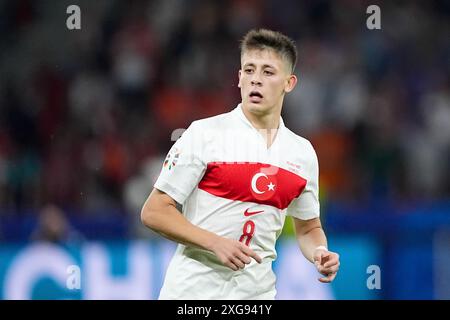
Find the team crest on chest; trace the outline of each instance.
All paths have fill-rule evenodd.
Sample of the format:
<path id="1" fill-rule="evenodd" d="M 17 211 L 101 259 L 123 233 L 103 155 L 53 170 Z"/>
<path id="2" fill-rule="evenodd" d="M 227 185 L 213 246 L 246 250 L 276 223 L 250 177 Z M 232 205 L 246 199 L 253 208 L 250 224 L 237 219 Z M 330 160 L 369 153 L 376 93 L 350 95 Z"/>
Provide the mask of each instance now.
<path id="1" fill-rule="evenodd" d="M 277 183 L 276 175 L 268 175 L 262 172 L 259 172 L 252 176 L 250 187 L 251 185 L 251 190 L 252 194 L 256 199 L 261 200 L 266 200 L 270 198 L 274 195 L 276 191 Z"/>

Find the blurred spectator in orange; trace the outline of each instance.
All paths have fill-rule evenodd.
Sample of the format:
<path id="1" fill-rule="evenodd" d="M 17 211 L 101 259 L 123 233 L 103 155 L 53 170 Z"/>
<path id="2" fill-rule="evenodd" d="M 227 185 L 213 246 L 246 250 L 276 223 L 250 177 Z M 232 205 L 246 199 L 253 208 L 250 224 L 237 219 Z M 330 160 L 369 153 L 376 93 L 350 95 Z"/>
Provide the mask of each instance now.
<path id="1" fill-rule="evenodd" d="M 311 141 L 315 148 L 318 156 L 320 168 L 320 183 L 326 194 L 334 196 L 334 198 L 351 198 L 353 188 L 351 184 L 354 180 L 352 176 L 352 169 L 354 164 L 352 162 L 352 142 L 349 136 L 341 130 L 335 129 L 324 129 L 317 134 L 313 135 Z"/>

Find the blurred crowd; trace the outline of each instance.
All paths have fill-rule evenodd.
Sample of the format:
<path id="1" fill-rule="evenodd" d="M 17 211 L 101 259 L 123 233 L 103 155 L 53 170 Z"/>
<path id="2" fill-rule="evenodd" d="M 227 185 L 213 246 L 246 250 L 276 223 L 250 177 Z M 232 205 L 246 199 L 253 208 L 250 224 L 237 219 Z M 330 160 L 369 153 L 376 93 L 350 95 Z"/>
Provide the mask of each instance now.
<path id="1" fill-rule="evenodd" d="M 320 180 L 322 197 L 328 201 L 410 201 L 450 198 L 450 4 L 444 1 L 381 2 L 381 30 L 367 30 L 366 23 L 368 2 L 345 0 L 338 1 L 254 0 L 205 1 L 171 0 L 145 1 L 43 1 L 0 1 L 0 211 L 4 214 L 16 214 L 51 203 L 83 212 L 106 212 L 111 208 L 122 208 L 133 215 L 138 214 L 161 168 L 163 158 L 172 144 L 171 133 L 178 128 L 186 128 L 194 120 L 229 111 L 241 100 L 236 78 L 239 67 L 239 40 L 252 27 L 265 27 L 281 31 L 295 39 L 299 52 L 297 71 L 299 85 L 285 100 L 283 117 L 288 127 L 311 140 L 318 154 L 321 173 Z M 77 3 L 81 10 L 81 30 L 68 30 L 66 7 Z"/>

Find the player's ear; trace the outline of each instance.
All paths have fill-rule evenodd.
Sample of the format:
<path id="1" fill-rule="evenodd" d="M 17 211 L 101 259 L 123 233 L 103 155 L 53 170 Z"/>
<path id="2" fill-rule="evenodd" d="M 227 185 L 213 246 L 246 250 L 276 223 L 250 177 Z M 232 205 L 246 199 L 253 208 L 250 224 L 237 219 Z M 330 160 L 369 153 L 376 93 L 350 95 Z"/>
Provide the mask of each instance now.
<path id="1" fill-rule="evenodd" d="M 242 74 L 241 68 L 238 73 L 238 87 L 241 88 L 241 72 Z"/>
<path id="2" fill-rule="evenodd" d="M 285 88 L 285 92 L 287 93 L 291 92 L 294 88 L 298 81 L 297 77 L 293 74 L 291 75 L 290 75 L 286 82 Z"/>

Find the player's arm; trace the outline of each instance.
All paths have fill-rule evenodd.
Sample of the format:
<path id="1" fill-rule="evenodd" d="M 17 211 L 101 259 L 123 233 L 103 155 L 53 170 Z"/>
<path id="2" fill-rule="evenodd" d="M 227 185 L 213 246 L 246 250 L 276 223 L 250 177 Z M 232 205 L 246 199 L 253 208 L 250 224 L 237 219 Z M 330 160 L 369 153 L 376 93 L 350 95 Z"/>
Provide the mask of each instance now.
<path id="1" fill-rule="evenodd" d="M 165 193 L 155 188 L 154 188 L 145 203 L 141 211 L 141 220 L 144 225 L 169 239 L 185 245 L 198 247 L 213 252 L 223 264 L 234 270 L 243 269 L 245 265 L 250 263 L 250 258 L 254 258 L 257 262 L 261 263 L 261 258 L 251 249 L 239 241 L 225 238 L 194 225 L 186 219 L 176 207 L 176 201 Z"/>
<path id="2" fill-rule="evenodd" d="M 315 218 L 308 220 L 303 220 L 293 217 L 297 241 L 304 256 L 315 265 L 318 271 L 326 277 L 319 278 L 319 281 L 326 283 L 333 281 L 336 276 L 340 263 L 338 254 L 327 250 L 327 240 L 319 218 Z"/>

